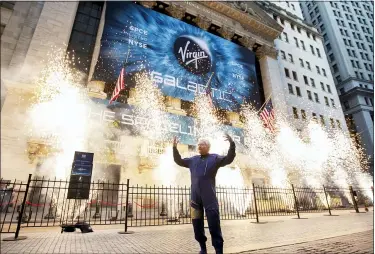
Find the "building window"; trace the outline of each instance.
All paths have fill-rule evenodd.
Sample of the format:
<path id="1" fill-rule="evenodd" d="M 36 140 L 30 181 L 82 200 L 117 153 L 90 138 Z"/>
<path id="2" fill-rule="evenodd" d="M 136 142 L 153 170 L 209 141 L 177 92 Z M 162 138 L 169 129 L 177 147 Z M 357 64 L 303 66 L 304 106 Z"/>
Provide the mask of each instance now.
<path id="1" fill-rule="evenodd" d="M 316 55 L 317 53 L 318 57 L 322 57 L 320 54 L 320 52 L 318 48 L 316 48 Z"/>
<path id="2" fill-rule="evenodd" d="M 308 98 L 309 100 L 313 101 L 313 100 L 312 96 L 311 91 L 307 90 Z"/>
<path id="3" fill-rule="evenodd" d="M 310 82 L 313 88 L 314 86 L 315 88 L 315 82 L 313 78 L 310 78 Z"/>
<path id="4" fill-rule="evenodd" d="M 290 54 L 288 54 L 289 60 L 291 63 L 294 63 L 293 56 Z"/>
<path id="5" fill-rule="evenodd" d="M 326 106 L 330 106 L 329 103 L 328 97 L 324 96 L 326 97 L 324 97 Z"/>
<path id="6" fill-rule="evenodd" d="M 336 73 L 338 72 L 338 69 L 337 64 L 333 64 L 335 65 L 332 65 L 333 72 Z"/>
<path id="7" fill-rule="evenodd" d="M 327 45 L 326 43 L 326 47 L 327 51 L 330 51 L 331 50 L 331 46 L 329 42 Z"/>
<path id="8" fill-rule="evenodd" d="M 285 73 L 286 77 L 290 78 L 289 70 L 286 68 L 284 68 Z"/>
<path id="9" fill-rule="evenodd" d="M 280 53 L 281 53 L 281 57 L 284 61 L 286 58 L 285 52 L 281 50 Z"/>
<path id="10" fill-rule="evenodd" d="M 329 56 L 330 62 L 331 62 L 335 61 L 335 59 L 333 54 L 332 52 Z"/>
<path id="11" fill-rule="evenodd" d="M 300 40 L 301 45 L 303 50 L 307 50 L 305 48 L 304 41 Z"/>
<path id="12" fill-rule="evenodd" d="M 292 85 L 288 83 L 288 86 L 289 94 L 294 94 L 293 87 Z"/>
<path id="13" fill-rule="evenodd" d="M 297 48 L 299 48 L 298 40 L 295 36 L 294 38 L 295 42 Z"/>
<path id="14" fill-rule="evenodd" d="M 297 96 L 301 97 L 302 96 L 301 93 L 300 89 L 297 85 L 296 87 L 296 92 Z"/>
<path id="15" fill-rule="evenodd" d="M 323 76 L 327 77 L 326 72 L 324 68 L 322 68 Z"/>
<path id="16" fill-rule="evenodd" d="M 307 69 L 309 69 L 311 72 L 311 68 L 310 63 L 306 61 Z"/>
<path id="17" fill-rule="evenodd" d="M 315 102 L 320 103 L 319 98 L 317 93 L 315 93 L 314 92 Z"/>
<path id="18" fill-rule="evenodd" d="M 339 84 L 342 80 L 341 79 L 341 76 L 339 75 L 337 77 L 336 75 L 336 80 Z"/>
<path id="19" fill-rule="evenodd" d="M 323 35 L 323 37 L 324 41 L 328 41 L 328 37 L 326 33 Z"/>
<path id="20" fill-rule="evenodd" d="M 290 25 L 292 30 L 295 30 L 295 28 L 294 24 L 291 23 Z"/>
<path id="21" fill-rule="evenodd" d="M 366 105 L 370 105 L 369 104 L 367 97 L 364 97 Z"/>
<path id="22" fill-rule="evenodd" d="M 340 129 L 342 129 L 341 126 L 341 124 L 339 120 L 336 120 L 337 127 Z"/>
<path id="23" fill-rule="evenodd" d="M 330 98 L 332 99 L 330 99 L 332 107 L 335 108 L 336 108 L 334 99 Z"/>
<path id="24" fill-rule="evenodd" d="M 302 28 L 298 27 L 297 28 L 298 33 L 301 33 L 301 29 Z"/>
<path id="25" fill-rule="evenodd" d="M 349 102 L 348 101 L 344 101 L 343 105 L 344 103 L 344 107 L 347 111 L 350 107 Z"/>
<path id="26" fill-rule="evenodd" d="M 306 114 L 305 110 L 301 109 L 301 116 L 303 120 L 306 120 Z"/>
<path id="27" fill-rule="evenodd" d="M 302 67 L 304 67 L 304 62 L 300 57 L 299 59 L 301 68 Z"/>
<path id="28" fill-rule="evenodd" d="M 317 114 L 316 113 L 312 113 L 313 119 L 313 120 L 317 121 Z"/>
<path id="29" fill-rule="evenodd" d="M 289 42 L 287 33 L 283 32 L 284 38 L 285 41 L 288 42 Z"/>
<path id="30" fill-rule="evenodd" d="M 284 21 L 281 17 L 280 20 L 280 21 L 282 25 L 285 25 Z"/>
<path id="31" fill-rule="evenodd" d="M 325 122 L 324 117 L 323 115 L 320 115 L 320 120 L 322 125 L 325 126 Z"/>
<path id="32" fill-rule="evenodd" d="M 333 93 L 331 91 L 330 85 L 327 84 L 327 90 L 329 93 Z"/>
<path id="33" fill-rule="evenodd" d="M 320 71 L 320 69 L 317 65 L 316 67 L 317 73 L 320 74 L 321 74 Z"/>
<path id="34" fill-rule="evenodd" d="M 71 35 L 67 49 L 68 52 L 74 52 L 74 59 L 72 63 L 76 69 L 87 75 L 88 75 L 91 63 L 92 56 L 94 49 L 101 15 L 102 11 L 103 2 L 79 2 L 79 3 L 71 34 Z"/>
<path id="35" fill-rule="evenodd" d="M 331 127 L 334 128 L 335 128 L 335 124 L 333 119 L 331 117 L 330 119 Z"/>
<path id="36" fill-rule="evenodd" d="M 296 81 L 298 81 L 298 79 L 297 75 L 295 71 L 292 71 L 293 79 Z"/>
<path id="37" fill-rule="evenodd" d="M 307 76 L 304 75 L 303 77 L 304 79 L 305 85 L 309 85 Z"/>
<path id="38" fill-rule="evenodd" d="M 298 119 L 299 118 L 297 108 L 293 107 L 293 114 L 295 119 Z"/>
<path id="39" fill-rule="evenodd" d="M 320 82 L 321 88 L 324 92 L 325 91 L 325 87 L 323 83 L 324 82 Z"/>
<path id="40" fill-rule="evenodd" d="M 311 45 L 310 44 L 311 51 L 313 55 L 315 55 L 315 51 L 313 46 Z"/>

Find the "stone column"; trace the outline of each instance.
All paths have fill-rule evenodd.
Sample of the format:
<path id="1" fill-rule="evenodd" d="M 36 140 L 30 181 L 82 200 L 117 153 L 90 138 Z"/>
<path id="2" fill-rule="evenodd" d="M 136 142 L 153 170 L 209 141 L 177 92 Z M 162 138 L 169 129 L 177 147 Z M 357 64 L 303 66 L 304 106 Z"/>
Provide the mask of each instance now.
<path id="1" fill-rule="evenodd" d="M 198 15 L 197 17 L 193 19 L 193 23 L 194 22 L 202 29 L 207 31 L 211 25 L 212 24 L 212 20 L 209 19 L 204 16 L 203 16 L 199 14 Z"/>
<path id="2" fill-rule="evenodd" d="M 276 57 L 277 57 L 277 52 L 274 48 L 264 45 L 257 49 L 256 54 L 259 60 L 261 70 L 263 86 L 266 100 L 270 95 L 271 97 L 273 106 L 276 113 L 276 118 L 278 114 L 286 115 L 288 113 L 288 109 L 286 104 L 286 100 L 284 92 L 285 90 L 281 78 L 283 74 L 282 70 L 280 70 Z"/>

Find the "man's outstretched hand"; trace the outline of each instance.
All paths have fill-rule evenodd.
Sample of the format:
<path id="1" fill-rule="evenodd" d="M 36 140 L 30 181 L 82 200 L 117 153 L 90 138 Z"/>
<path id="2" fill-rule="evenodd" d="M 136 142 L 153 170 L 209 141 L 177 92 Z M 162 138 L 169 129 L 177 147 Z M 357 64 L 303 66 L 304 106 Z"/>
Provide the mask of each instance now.
<path id="1" fill-rule="evenodd" d="M 229 134 L 225 134 L 224 136 L 224 140 L 227 141 L 231 142 L 229 143 L 233 142 L 233 140 Z"/>
<path id="2" fill-rule="evenodd" d="M 178 142 L 179 142 L 176 136 L 173 138 L 173 147 L 177 147 Z"/>

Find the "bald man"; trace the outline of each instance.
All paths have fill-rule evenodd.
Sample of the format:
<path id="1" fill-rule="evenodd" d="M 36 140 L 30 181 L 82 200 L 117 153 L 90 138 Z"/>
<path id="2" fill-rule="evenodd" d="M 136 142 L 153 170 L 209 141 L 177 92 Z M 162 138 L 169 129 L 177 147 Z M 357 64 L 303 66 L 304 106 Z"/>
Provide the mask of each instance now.
<path id="1" fill-rule="evenodd" d="M 182 159 L 177 149 L 178 142 L 176 137 L 174 138 L 173 145 L 173 151 L 174 161 L 180 166 L 189 168 L 191 173 L 191 200 L 190 204 L 192 221 L 195 235 L 195 239 L 199 242 L 201 249 L 199 254 L 203 254 L 207 253 L 206 243 L 207 239 L 204 230 L 204 224 L 203 209 L 205 209 L 207 219 L 212 240 L 212 244 L 217 254 L 223 254 L 223 239 L 220 224 L 219 208 L 216 193 L 215 180 L 218 168 L 231 164 L 236 156 L 235 149 L 235 144 L 230 136 L 226 134 L 224 139 L 230 142 L 229 150 L 226 156 L 220 156 L 217 154 L 209 154 L 210 142 L 206 139 L 201 139 L 198 143 L 198 151 L 200 155 Z"/>

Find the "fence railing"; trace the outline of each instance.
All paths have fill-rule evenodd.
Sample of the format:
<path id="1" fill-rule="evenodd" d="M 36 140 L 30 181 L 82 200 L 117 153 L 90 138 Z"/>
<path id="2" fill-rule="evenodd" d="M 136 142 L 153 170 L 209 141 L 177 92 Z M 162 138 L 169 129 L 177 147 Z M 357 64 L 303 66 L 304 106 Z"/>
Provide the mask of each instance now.
<path id="1" fill-rule="evenodd" d="M 0 219 L 1 233 L 19 233 L 17 226 L 28 227 L 45 227 L 86 222 L 92 225 L 125 224 L 125 230 L 130 227 L 166 225 L 191 223 L 190 208 L 190 187 L 155 186 L 147 186 L 131 185 L 127 183 L 94 182 L 90 184 L 89 199 L 68 199 L 69 181 L 38 178 L 31 179 L 31 174 L 28 182 L 10 182 L 0 181 Z M 342 188 L 323 187 L 319 189 L 291 186 L 287 188 L 280 188 L 268 186 L 257 186 L 253 185 L 252 188 L 216 187 L 216 194 L 219 205 L 221 220 L 256 219 L 259 223 L 259 217 L 266 216 L 295 215 L 299 218 L 301 213 L 326 212 L 331 214 L 332 210 L 343 209 L 355 209 L 358 213 L 358 207 L 372 205 L 372 189 L 362 189 L 354 187 Z"/>

